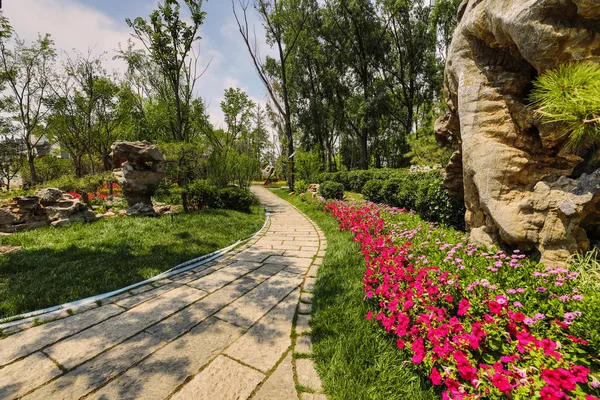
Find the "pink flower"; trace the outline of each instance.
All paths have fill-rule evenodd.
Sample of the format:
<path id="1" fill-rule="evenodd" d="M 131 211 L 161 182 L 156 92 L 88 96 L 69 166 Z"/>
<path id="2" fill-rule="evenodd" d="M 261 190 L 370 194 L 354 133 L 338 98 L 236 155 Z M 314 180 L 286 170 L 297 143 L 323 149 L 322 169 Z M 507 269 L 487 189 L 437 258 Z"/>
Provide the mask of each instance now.
<path id="1" fill-rule="evenodd" d="M 373 316 L 373 314 L 370 310 L 366 315 L 366 319 L 369 320 L 371 320 Z"/>
<path id="2" fill-rule="evenodd" d="M 498 295 L 495 300 L 496 300 L 497 303 L 501 305 L 506 305 L 508 301 L 507 297 L 503 295 Z"/>
<path id="3" fill-rule="evenodd" d="M 520 302 L 516 301 L 512 304 L 516 307 L 519 308 L 523 307 L 523 306 Z"/>
<path id="4" fill-rule="evenodd" d="M 543 293 L 547 291 L 548 290 L 544 287 L 540 287 L 536 288 L 537 291 L 541 293 Z"/>

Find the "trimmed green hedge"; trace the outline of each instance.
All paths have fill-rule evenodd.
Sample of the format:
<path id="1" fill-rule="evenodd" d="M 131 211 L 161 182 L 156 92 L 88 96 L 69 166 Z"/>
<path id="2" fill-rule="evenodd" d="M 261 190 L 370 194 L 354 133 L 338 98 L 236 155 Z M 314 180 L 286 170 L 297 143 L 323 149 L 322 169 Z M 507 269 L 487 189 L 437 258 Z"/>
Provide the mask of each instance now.
<path id="1" fill-rule="evenodd" d="M 380 169 L 378 170 L 362 170 L 345 172 L 327 173 L 321 174 L 320 182 L 331 181 L 336 182 L 344 186 L 345 190 L 362 193 L 365 199 L 378 203 L 385 203 L 392 206 L 414 210 L 423 218 L 429 221 L 440 223 L 460 229 L 464 229 L 464 222 L 465 208 L 463 202 L 452 199 L 442 184 L 443 180 L 439 171 L 420 173 L 411 173 L 406 169 Z"/>
<path id="2" fill-rule="evenodd" d="M 335 182 L 331 181 L 326 181 L 320 184 L 319 190 L 319 194 L 323 197 L 328 200 L 330 199 L 341 200 L 344 198 L 344 186 L 340 183 Z"/>
<path id="3" fill-rule="evenodd" d="M 221 208 L 239 211 L 249 211 L 252 205 L 258 203 L 253 194 L 248 190 L 240 187 L 232 186 L 221 188 L 208 184 L 206 181 L 194 181 L 183 190 L 186 195 L 189 208 L 197 210 L 207 208 Z"/>

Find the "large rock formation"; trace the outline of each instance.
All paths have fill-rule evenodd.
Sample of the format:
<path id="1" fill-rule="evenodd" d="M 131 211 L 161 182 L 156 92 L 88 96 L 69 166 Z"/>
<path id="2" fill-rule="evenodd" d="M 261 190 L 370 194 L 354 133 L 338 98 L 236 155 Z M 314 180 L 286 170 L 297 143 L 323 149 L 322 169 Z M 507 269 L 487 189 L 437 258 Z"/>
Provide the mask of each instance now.
<path id="1" fill-rule="evenodd" d="M 127 215 L 155 216 L 156 214 L 152 202 L 152 198 L 160 182 L 164 177 L 164 159 L 163 155 L 156 146 L 148 142 L 127 142 L 121 141 L 113 144 L 112 148 L 113 165 L 118 168 L 114 170 L 114 174 L 123 189 L 123 193 L 128 203 Z"/>
<path id="2" fill-rule="evenodd" d="M 49 225 L 56 226 L 61 226 L 76 222 L 92 222 L 97 219 L 93 211 L 80 201 L 69 194 L 65 193 L 58 189 L 52 188 L 48 188 L 36 191 L 34 196 L 17 197 L 0 206 L 0 232 L 11 233 L 35 229 Z"/>
<path id="3" fill-rule="evenodd" d="M 564 63 L 584 61 L 600 62 L 600 5 L 598 0 L 464 0 L 460 7 L 459 21 L 448 56 L 446 74 L 446 85 L 451 113 L 435 125 L 439 142 L 452 144 L 457 150 L 447 170 L 446 186 L 458 196 L 463 196 L 467 207 L 466 222 L 471 231 L 471 241 L 487 244 L 493 243 L 538 252 L 545 264 L 562 264 L 573 252 L 586 250 L 594 240 L 600 239 L 600 175 L 598 159 L 600 154 L 592 149 L 569 150 L 558 126 L 541 123 L 526 104 L 534 77 Z"/>

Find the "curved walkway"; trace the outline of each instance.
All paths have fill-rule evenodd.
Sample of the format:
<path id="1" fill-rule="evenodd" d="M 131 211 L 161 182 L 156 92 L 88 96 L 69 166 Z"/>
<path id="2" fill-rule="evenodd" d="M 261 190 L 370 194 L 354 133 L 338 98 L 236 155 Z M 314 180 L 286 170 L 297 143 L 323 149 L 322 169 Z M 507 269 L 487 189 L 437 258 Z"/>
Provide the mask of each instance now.
<path id="1" fill-rule="evenodd" d="M 326 244 L 323 234 L 315 225 L 289 204 L 260 186 L 252 188 L 261 202 L 271 210 L 272 217 L 264 232 L 251 242 L 215 262 L 115 297 L 93 307 L 70 312 L 61 319 L 18 331 L 0 341 L 0 398 L 55 399 L 248 399 L 263 400 L 322 399 L 320 381 L 311 360 L 303 358 L 292 361 L 292 353 L 311 353 L 311 343 L 308 337 L 312 294 L 317 270 L 322 261 Z M 297 394 L 296 384 L 313 392 Z"/>

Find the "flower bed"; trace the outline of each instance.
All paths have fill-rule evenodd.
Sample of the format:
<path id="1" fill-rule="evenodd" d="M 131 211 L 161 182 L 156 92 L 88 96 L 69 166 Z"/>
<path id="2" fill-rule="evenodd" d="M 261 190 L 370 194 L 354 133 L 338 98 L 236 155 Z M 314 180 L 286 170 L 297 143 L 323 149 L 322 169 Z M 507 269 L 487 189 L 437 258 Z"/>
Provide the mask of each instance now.
<path id="1" fill-rule="evenodd" d="M 572 327 L 581 316 L 581 307 L 587 300 L 588 295 L 577 288 L 578 274 L 563 268 L 545 267 L 529 260 L 520 253 L 507 254 L 503 252 L 490 253 L 466 243 L 460 233 L 420 221 L 414 215 L 403 210 L 373 204 L 353 205 L 337 201 L 325 207 L 340 223 L 340 229 L 351 231 L 361 246 L 366 262 L 364 281 L 365 298 L 378 308 L 366 316 L 382 325 L 396 339 L 398 348 L 411 352 L 412 360 L 442 391 L 442 399 L 508 398 L 519 399 L 596 399 L 600 385 L 595 372 L 597 368 L 597 350 L 583 338 L 574 336 Z"/>

